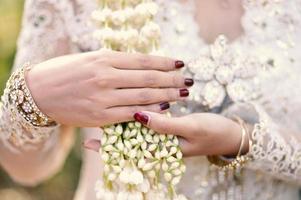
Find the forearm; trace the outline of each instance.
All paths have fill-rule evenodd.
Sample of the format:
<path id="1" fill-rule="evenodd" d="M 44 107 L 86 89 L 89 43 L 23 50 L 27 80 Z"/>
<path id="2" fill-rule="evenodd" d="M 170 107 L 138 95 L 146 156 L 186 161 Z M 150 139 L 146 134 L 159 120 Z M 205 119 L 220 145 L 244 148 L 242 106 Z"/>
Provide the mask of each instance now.
<path id="1" fill-rule="evenodd" d="M 20 82 L 18 77 L 22 77 L 22 74 L 16 71 L 11 77 L 7 84 L 5 91 L 1 99 L 0 106 L 0 163 L 13 179 L 23 184 L 30 185 L 36 184 L 55 173 L 62 164 L 67 153 L 70 147 L 70 141 L 72 141 L 72 134 L 65 128 L 58 125 L 46 124 L 43 120 L 39 118 L 39 111 L 35 111 L 34 104 L 33 106 L 29 105 L 31 98 L 26 95 L 26 87 Z M 30 116 L 36 116 L 35 118 L 31 118 Z"/>
<path id="2" fill-rule="evenodd" d="M 29 186 L 34 186 L 51 177 L 60 170 L 64 163 L 66 157 L 73 143 L 73 129 L 69 127 L 62 127 L 59 132 L 52 134 L 48 140 L 42 143 L 36 144 L 38 148 L 35 150 L 23 151 L 17 154 L 14 153 L 4 146 L 2 140 L 0 143 L 0 163 L 5 170 L 11 177 L 15 181 L 21 184 Z"/>

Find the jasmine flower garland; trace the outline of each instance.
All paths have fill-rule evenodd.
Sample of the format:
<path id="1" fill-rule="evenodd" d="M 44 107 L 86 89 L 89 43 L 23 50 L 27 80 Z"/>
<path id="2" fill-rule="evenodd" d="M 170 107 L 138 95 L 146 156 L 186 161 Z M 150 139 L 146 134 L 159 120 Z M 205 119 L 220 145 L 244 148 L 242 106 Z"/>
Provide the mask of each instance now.
<path id="1" fill-rule="evenodd" d="M 175 186 L 179 183 L 182 176 L 186 169 L 183 160 L 183 156 L 179 146 L 179 142 L 177 137 L 173 135 L 164 135 L 156 133 L 137 122 L 131 122 L 127 123 L 117 124 L 103 128 L 102 145 L 99 151 L 104 164 L 103 179 L 98 181 L 95 186 L 97 198 L 101 200 L 186 200 L 185 195 L 178 195 L 175 190 Z M 102 47 L 108 49 L 133 53 L 139 52 L 157 55 L 161 53 L 159 49 L 160 27 L 152 20 L 158 11 L 158 5 L 150 0 L 100 0 L 100 8 L 92 13 L 92 18 L 100 29 L 95 31 L 94 35 L 100 42 Z"/>

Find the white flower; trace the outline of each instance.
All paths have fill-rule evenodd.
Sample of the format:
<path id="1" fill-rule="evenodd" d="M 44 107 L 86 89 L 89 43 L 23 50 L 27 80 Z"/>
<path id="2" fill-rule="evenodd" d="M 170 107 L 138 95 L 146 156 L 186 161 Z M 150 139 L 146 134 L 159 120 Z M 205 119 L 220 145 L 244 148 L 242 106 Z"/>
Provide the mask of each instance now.
<path id="1" fill-rule="evenodd" d="M 95 185 L 96 197 L 97 199 L 102 200 L 115 200 L 116 198 L 116 194 L 112 191 L 106 188 L 105 189 L 104 183 L 100 180 L 98 180 Z"/>
<path id="2" fill-rule="evenodd" d="M 255 97 L 255 86 L 253 82 L 260 66 L 260 61 L 255 61 L 251 56 L 245 57 L 241 54 L 241 50 L 234 47 L 230 48 L 227 44 L 227 39 L 223 36 L 219 36 L 212 46 L 202 53 L 200 58 L 188 64 L 188 68 L 196 80 L 196 84 L 192 89 L 192 98 L 196 101 L 198 101 L 210 109 L 221 106 L 227 95 L 233 102 L 250 100 Z"/>
<path id="3" fill-rule="evenodd" d="M 161 33 L 159 25 L 153 22 L 150 22 L 148 23 L 144 26 L 142 27 L 141 31 L 141 35 L 144 37 L 152 39 L 156 39 L 160 38 Z"/>
<path id="4" fill-rule="evenodd" d="M 128 184 L 132 184 L 137 185 L 143 183 L 144 178 L 142 172 L 140 170 L 132 168 L 133 167 L 125 167 L 119 175 L 119 180 L 123 183 Z"/>
<path id="5" fill-rule="evenodd" d="M 147 193 L 150 189 L 150 183 L 146 178 L 145 180 L 144 178 L 143 183 L 139 184 L 137 187 L 137 188 L 140 192 Z"/>

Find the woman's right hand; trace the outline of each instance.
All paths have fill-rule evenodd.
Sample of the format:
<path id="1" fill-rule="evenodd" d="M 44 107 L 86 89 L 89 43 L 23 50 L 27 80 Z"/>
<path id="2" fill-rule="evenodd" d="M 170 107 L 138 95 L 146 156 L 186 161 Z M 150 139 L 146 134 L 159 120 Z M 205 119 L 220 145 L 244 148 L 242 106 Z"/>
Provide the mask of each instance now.
<path id="1" fill-rule="evenodd" d="M 193 84 L 193 80 L 185 78 L 176 70 L 184 66 L 184 62 L 174 60 L 169 58 L 139 54 L 131 54 L 105 50 L 64 56 L 52 59 L 34 66 L 26 75 L 26 82 L 37 105 L 41 111 L 59 123 L 67 125 L 86 127 L 96 127 L 114 123 L 132 120 L 133 113 L 143 110 L 158 112 L 165 110 L 170 106 L 167 102 L 182 100 L 190 94 L 186 88 Z"/>

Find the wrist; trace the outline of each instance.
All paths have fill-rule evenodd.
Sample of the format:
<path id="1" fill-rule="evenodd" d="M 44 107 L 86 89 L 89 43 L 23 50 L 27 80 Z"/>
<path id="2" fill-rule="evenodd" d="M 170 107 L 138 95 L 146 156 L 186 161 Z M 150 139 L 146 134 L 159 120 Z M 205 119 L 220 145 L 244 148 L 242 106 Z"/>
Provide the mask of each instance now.
<path id="1" fill-rule="evenodd" d="M 53 95 L 54 95 L 55 90 L 52 89 L 54 88 L 50 86 L 49 81 L 44 75 L 43 68 L 41 71 L 39 65 L 36 65 L 36 66 L 26 72 L 25 77 L 26 84 L 31 95 L 37 107 L 44 115 L 49 117 L 53 119 L 53 115 L 52 110 L 49 105 L 51 105 L 51 101 L 53 101 L 51 97 Z"/>
<path id="2" fill-rule="evenodd" d="M 231 136 L 231 140 L 229 143 L 227 152 L 224 156 L 232 158 L 236 157 L 238 155 L 240 148 L 241 150 L 240 155 L 244 155 L 248 153 L 249 149 L 249 137 L 248 130 L 244 129 L 241 124 L 232 120 L 231 119 L 231 123 L 229 125 L 229 132 L 227 135 Z M 243 134 L 243 131 L 245 131 L 245 134 Z"/>

